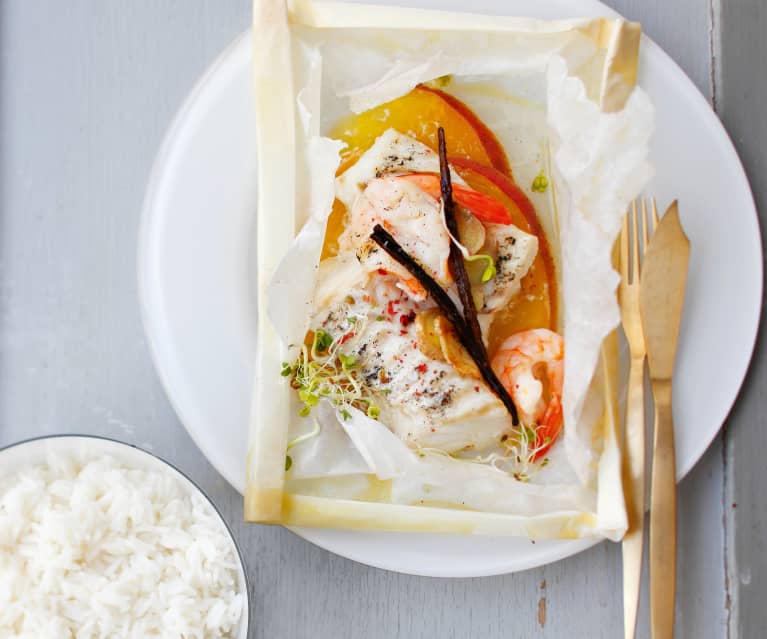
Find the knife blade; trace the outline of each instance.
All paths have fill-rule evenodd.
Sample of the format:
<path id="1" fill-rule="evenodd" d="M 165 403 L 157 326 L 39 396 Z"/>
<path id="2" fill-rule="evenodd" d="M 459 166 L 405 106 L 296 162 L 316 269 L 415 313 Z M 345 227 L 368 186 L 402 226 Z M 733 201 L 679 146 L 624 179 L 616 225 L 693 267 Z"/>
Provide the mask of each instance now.
<path id="1" fill-rule="evenodd" d="M 673 637 L 676 572 L 676 475 L 672 407 L 672 378 L 685 292 L 690 246 L 679 219 L 678 204 L 675 200 L 661 219 L 645 253 L 640 294 L 640 311 L 647 349 L 648 366 L 655 405 L 655 415 L 650 508 L 650 601 L 652 638 L 657 639 L 669 639 Z"/>
<path id="2" fill-rule="evenodd" d="M 640 293 L 640 306 L 651 378 L 670 380 L 672 376 L 679 328 L 683 306 L 690 247 L 689 242 L 679 220 L 678 203 L 675 199 L 661 219 L 646 251 L 642 274 L 642 285 Z"/>

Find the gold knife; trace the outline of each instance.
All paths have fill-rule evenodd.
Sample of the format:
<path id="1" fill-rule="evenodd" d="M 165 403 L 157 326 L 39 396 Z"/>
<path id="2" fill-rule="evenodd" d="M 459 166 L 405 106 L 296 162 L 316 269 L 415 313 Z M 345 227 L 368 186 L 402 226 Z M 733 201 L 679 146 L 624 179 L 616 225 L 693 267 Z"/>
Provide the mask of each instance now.
<path id="1" fill-rule="evenodd" d="M 673 635 L 675 600 L 676 560 L 676 476 L 672 405 L 672 379 L 679 327 L 683 306 L 689 256 L 689 241 L 680 224 L 677 204 L 675 200 L 661 219 L 646 251 L 642 272 L 640 307 L 646 343 L 651 384 L 655 404 L 654 437 L 651 487 L 649 555 L 650 559 L 650 593 L 651 627 L 653 639 L 670 639 Z"/>

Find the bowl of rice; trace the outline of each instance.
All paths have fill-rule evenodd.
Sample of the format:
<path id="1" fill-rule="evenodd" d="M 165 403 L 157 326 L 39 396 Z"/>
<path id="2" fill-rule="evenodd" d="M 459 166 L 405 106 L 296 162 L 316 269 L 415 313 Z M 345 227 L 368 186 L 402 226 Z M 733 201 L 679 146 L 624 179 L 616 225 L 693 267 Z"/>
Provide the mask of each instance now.
<path id="1" fill-rule="evenodd" d="M 192 639 L 246 639 L 249 625 L 248 585 L 243 560 L 230 529 L 210 499 L 185 475 L 165 461 L 145 451 L 114 440 L 92 436 L 64 435 L 27 440 L 0 450 L 0 637 L 110 639 L 145 637 Z"/>

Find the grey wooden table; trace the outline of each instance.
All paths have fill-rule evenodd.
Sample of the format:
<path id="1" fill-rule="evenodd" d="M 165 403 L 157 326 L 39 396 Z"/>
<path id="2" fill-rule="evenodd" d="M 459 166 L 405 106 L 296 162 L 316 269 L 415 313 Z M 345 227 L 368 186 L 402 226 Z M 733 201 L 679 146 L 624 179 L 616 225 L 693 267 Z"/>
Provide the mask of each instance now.
<path id="1" fill-rule="evenodd" d="M 166 126 L 203 68 L 249 23 L 250 0 L 0 0 L 0 446 L 40 434 L 64 432 L 101 433 L 150 448 L 194 476 L 222 509 L 245 552 L 252 581 L 256 637 L 616 637 L 621 636 L 620 547 L 606 543 L 568 560 L 519 574 L 483 579 L 437 580 L 388 573 L 347 561 L 312 546 L 282 528 L 242 525 L 241 498 L 207 463 L 173 413 L 152 367 L 138 314 L 135 261 L 138 217 L 148 173 Z M 721 435 L 680 487 L 678 637 L 763 637 L 767 631 L 767 456 L 764 451 L 767 438 L 767 359 L 758 347 L 752 370 Z M 763 216 L 767 206 L 767 9 L 764 0 L 609 0 L 609 4 L 636 21 L 685 69 L 727 125 L 747 169 Z M 648 637 L 646 604 L 639 636 Z"/>

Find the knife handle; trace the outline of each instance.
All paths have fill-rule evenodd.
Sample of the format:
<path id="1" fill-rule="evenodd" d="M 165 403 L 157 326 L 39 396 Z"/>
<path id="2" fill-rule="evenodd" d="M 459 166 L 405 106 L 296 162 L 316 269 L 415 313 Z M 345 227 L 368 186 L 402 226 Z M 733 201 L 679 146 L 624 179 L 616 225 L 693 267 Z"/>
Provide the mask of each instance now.
<path id="1" fill-rule="evenodd" d="M 624 437 L 625 449 L 623 469 L 628 528 L 622 543 L 623 567 L 624 627 L 624 639 L 632 639 L 635 635 L 641 582 L 645 507 L 645 420 L 644 403 L 644 357 L 632 360 L 629 373 Z"/>
<path id="2" fill-rule="evenodd" d="M 671 639 L 673 635 L 675 603 L 676 561 L 676 475 L 674 435 L 671 401 L 671 380 L 653 380 L 653 392 L 655 403 L 654 447 L 652 467 L 650 530 L 650 595 L 652 639 Z"/>

